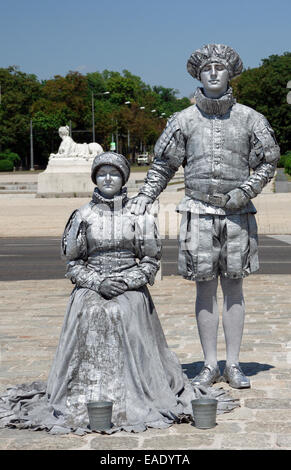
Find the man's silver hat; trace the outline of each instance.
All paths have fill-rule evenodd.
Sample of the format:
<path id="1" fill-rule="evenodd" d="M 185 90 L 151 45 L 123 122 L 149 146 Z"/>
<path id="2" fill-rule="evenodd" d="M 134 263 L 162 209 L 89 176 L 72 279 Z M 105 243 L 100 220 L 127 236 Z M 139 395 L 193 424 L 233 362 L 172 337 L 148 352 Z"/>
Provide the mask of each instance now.
<path id="1" fill-rule="evenodd" d="M 222 44 L 208 44 L 197 50 L 192 53 L 187 63 L 187 69 L 190 74 L 196 79 L 200 80 L 200 74 L 203 67 L 208 64 L 212 62 L 217 62 L 223 64 L 226 68 L 228 70 L 230 79 L 236 77 L 241 73 L 243 68 L 243 64 L 237 52 L 230 47 Z"/>

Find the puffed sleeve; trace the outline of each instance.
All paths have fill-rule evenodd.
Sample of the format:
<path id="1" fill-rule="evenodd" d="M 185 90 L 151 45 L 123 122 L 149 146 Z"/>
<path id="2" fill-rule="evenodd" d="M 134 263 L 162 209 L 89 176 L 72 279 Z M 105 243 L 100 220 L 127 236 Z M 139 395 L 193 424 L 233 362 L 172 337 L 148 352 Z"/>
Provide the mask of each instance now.
<path id="1" fill-rule="evenodd" d="M 172 177 L 184 161 L 186 149 L 185 139 L 180 127 L 178 119 L 178 113 L 175 113 L 168 122 L 165 129 L 157 141 L 154 150 L 154 160 L 146 176 L 144 184 L 140 189 L 139 194 L 143 194 L 149 197 L 154 201 L 165 188 Z"/>
<path id="2" fill-rule="evenodd" d="M 66 225 L 62 239 L 62 245 L 61 250 L 62 258 L 67 261 L 66 278 L 70 279 L 72 283 L 80 287 L 88 288 L 98 292 L 99 287 L 103 279 L 93 269 L 88 267 L 86 262 L 87 258 L 86 222 L 82 217 L 79 211 L 75 210 L 71 215 Z"/>
<path id="3" fill-rule="evenodd" d="M 161 249 L 161 243 L 155 219 L 155 216 L 146 211 L 147 212 L 143 215 L 136 216 L 135 223 L 135 248 L 136 256 L 139 260 L 138 266 L 134 269 L 128 272 L 123 272 L 123 278 L 129 289 L 136 289 L 148 283 L 153 286 L 156 274 L 160 267 Z"/>
<path id="4" fill-rule="evenodd" d="M 264 116 L 260 115 L 254 124 L 252 132 L 250 157 L 249 158 L 249 163 L 250 167 L 253 171 L 249 178 L 245 181 L 237 188 L 229 192 L 228 194 L 230 198 L 225 207 L 231 209 L 242 207 L 252 198 L 256 197 L 261 192 L 264 187 L 272 178 L 275 172 L 277 163 L 280 157 L 280 149 L 275 138 L 274 132 L 270 125 Z"/>

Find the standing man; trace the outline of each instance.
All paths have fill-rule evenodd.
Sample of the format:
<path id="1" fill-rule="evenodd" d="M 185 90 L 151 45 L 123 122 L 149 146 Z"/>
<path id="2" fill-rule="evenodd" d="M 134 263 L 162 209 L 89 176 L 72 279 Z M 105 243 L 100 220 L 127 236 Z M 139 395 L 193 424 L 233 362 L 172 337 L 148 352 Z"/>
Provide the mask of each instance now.
<path id="1" fill-rule="evenodd" d="M 196 319 L 204 357 L 204 367 L 192 382 L 196 385 L 211 385 L 221 379 L 217 360 L 217 337 L 219 317 L 217 298 L 218 276 L 222 287 L 224 301 L 222 318 L 226 345 L 226 366 L 222 377 L 232 388 L 250 388 L 250 382 L 241 369 L 239 363 L 239 355 L 244 323 L 245 309 L 242 286 L 244 277 L 258 270 L 257 226 L 254 215 L 256 211 L 251 199 L 257 196 L 273 176 L 280 153 L 273 131 L 265 117 L 251 108 L 237 103 L 228 81 L 241 73 L 243 66 L 239 55 L 230 47 L 219 44 L 209 44 L 195 51 L 188 60 L 187 69 L 192 76 L 202 82 L 203 88 L 196 89 L 195 104 L 172 116 L 156 144 L 154 161 L 137 196 L 133 201 L 131 211 L 136 214 L 142 213 L 161 193 L 180 166 L 184 165 L 185 185 L 185 196 L 176 209 L 182 214 L 179 242 L 179 255 L 178 264 L 179 272 L 184 278 L 196 281 L 197 290 L 196 305 Z"/>

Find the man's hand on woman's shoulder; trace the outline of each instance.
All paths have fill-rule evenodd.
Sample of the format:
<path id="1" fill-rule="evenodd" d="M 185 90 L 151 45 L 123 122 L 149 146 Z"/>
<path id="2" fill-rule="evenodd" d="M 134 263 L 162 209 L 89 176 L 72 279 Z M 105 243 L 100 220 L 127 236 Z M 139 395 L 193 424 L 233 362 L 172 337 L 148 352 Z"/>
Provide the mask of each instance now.
<path id="1" fill-rule="evenodd" d="M 152 199 L 146 195 L 140 194 L 133 198 L 129 201 L 130 207 L 130 211 L 132 214 L 139 215 L 143 215 L 145 212 L 148 205 L 152 204 Z"/>

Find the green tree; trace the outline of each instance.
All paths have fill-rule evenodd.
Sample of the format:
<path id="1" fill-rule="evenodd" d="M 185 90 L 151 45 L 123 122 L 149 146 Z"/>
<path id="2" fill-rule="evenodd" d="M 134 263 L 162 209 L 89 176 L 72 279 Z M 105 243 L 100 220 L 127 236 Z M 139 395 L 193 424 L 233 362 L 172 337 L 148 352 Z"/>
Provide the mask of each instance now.
<path id="1" fill-rule="evenodd" d="M 34 139 L 38 161 L 42 166 L 46 165 L 49 154 L 57 150 L 60 143 L 58 132 L 60 126 L 71 124 L 71 128 L 82 130 L 86 129 L 86 125 L 90 111 L 90 100 L 88 84 L 86 77 L 78 72 L 71 71 L 64 77 L 58 75 L 53 78 L 42 83 L 40 98 L 34 102 L 31 109 L 33 117 Z M 73 139 L 82 141 L 83 136 L 76 132 Z"/>
<path id="2" fill-rule="evenodd" d="M 153 146 L 166 122 L 165 119 L 159 119 L 162 113 L 165 118 L 170 116 L 173 112 L 178 111 L 190 105 L 190 101 L 186 98 L 180 100 L 176 98 L 177 90 L 160 87 L 151 87 L 143 82 L 141 78 L 124 69 L 122 73 L 106 70 L 101 73 L 97 72 L 87 74 L 88 86 L 94 97 L 95 121 L 96 139 L 104 148 L 108 148 L 112 134 L 115 140 L 118 132 L 118 150 L 128 153 L 128 141 L 130 141 L 130 150 L 134 153 L 144 146 Z M 91 127 L 91 111 L 88 116 L 87 127 Z"/>
<path id="3" fill-rule="evenodd" d="M 64 77 L 58 75 L 51 79 L 44 82 L 42 86 L 40 99 L 33 104 L 32 111 L 35 114 L 40 111 L 48 115 L 53 115 L 56 113 L 63 120 L 63 124 L 72 121 L 73 125 L 77 127 L 83 128 L 86 114 L 89 112 L 90 106 L 90 99 L 87 78 L 80 73 L 71 71 Z"/>
<path id="4" fill-rule="evenodd" d="M 9 149 L 19 155 L 24 166 L 28 166 L 30 147 L 30 141 L 29 134 L 31 114 L 31 107 L 33 103 L 40 95 L 41 87 L 40 83 L 35 75 L 23 73 L 15 65 L 7 68 L 0 68 L 1 99 L 0 112 L 0 149 L 4 150 Z"/>
<path id="5" fill-rule="evenodd" d="M 3 149 L 9 148 L 24 157 L 24 162 L 29 167 L 30 138 L 29 126 L 31 117 L 33 124 L 34 152 L 35 163 L 45 168 L 50 153 L 55 152 L 60 144 L 58 127 L 71 124 L 74 140 L 81 142 L 90 142 L 92 138 L 92 97 L 94 105 L 95 136 L 97 141 L 107 150 L 113 136 L 116 141 L 118 133 L 119 151 L 135 153 L 142 147 L 152 148 L 170 115 L 190 105 L 188 98 L 177 99 L 178 90 L 162 87 L 152 87 L 127 70 L 123 70 L 122 73 L 106 70 L 83 75 L 78 72 L 70 71 L 65 77 L 58 75 L 51 79 L 39 82 L 35 76 L 24 74 L 15 67 L 5 69 L 0 69 L 0 81 L 2 88 L 2 105 L 0 109 L 1 126 L 0 143 Z"/>
<path id="6" fill-rule="evenodd" d="M 242 74 L 231 82 L 237 101 L 251 107 L 266 116 L 274 130 L 279 144 L 283 153 L 291 148 L 291 106 L 287 102 L 287 94 L 289 90 L 286 88 L 287 84 L 291 77 L 291 52 L 286 52 L 282 55 L 272 55 L 268 58 L 262 60 L 262 65 L 259 67 L 245 70 Z"/>

